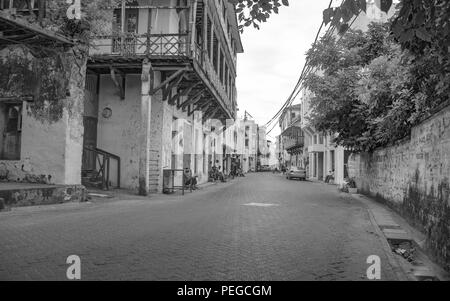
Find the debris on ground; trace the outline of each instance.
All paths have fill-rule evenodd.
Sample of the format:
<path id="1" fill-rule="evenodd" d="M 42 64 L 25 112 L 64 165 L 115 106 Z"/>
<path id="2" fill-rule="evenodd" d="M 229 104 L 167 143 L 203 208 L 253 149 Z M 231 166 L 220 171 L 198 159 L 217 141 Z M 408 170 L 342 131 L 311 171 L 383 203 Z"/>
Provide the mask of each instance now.
<path id="1" fill-rule="evenodd" d="M 401 256 L 410 262 L 413 262 L 415 259 L 415 254 L 416 250 L 413 246 L 411 242 L 402 242 L 402 243 L 394 245 L 392 247 L 393 252 Z"/>

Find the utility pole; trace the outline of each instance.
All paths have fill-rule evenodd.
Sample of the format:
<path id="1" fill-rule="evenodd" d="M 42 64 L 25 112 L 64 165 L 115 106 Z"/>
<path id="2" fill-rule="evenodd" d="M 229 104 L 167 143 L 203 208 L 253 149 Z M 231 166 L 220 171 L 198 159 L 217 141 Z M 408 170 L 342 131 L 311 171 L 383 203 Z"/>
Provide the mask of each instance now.
<path id="1" fill-rule="evenodd" d="M 247 116 L 251 117 L 252 119 L 253 117 L 254 116 L 250 115 L 246 110 L 244 116 L 244 121 L 247 121 Z"/>

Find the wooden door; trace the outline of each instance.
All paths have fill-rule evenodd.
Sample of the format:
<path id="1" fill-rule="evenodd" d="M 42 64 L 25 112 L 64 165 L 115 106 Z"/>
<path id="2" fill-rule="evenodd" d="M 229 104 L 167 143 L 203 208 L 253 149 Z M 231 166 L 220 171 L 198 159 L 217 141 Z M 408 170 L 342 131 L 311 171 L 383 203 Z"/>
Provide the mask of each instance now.
<path id="1" fill-rule="evenodd" d="M 22 107 L 20 104 L 15 105 L 7 105 L 5 110 L 6 114 L 6 122 L 5 127 L 3 132 L 2 159 L 5 160 L 19 160 L 20 158 L 21 143 Z"/>
<path id="2" fill-rule="evenodd" d="M 88 148 L 95 149 L 97 146 L 97 131 L 98 119 L 94 117 L 88 117 L 83 117 L 84 128 L 83 147 Z M 96 170 L 96 158 L 94 152 L 87 151 L 83 150 L 82 170 Z"/>

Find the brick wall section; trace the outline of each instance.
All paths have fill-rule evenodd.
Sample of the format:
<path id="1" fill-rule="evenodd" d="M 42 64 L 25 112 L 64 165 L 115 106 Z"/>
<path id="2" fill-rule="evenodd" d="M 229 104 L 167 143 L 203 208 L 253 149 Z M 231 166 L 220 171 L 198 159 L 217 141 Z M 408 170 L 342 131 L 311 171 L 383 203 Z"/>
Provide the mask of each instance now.
<path id="1" fill-rule="evenodd" d="M 372 153 L 355 154 L 350 157 L 349 164 L 349 175 L 355 177 L 360 192 L 373 196 L 392 207 L 424 231 L 427 236 L 427 249 L 450 271 L 450 149 L 450 105 L 412 129 L 411 136 L 399 142 L 395 145 L 377 150 Z"/>

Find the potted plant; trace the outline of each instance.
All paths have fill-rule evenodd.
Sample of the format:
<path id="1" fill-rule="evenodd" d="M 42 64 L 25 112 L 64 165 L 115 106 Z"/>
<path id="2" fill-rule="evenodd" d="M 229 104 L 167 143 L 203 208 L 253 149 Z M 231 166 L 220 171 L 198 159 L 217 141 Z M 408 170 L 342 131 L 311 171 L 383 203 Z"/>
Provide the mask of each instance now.
<path id="1" fill-rule="evenodd" d="M 351 178 L 347 181 L 348 191 L 351 194 L 357 194 L 357 188 L 356 183 L 354 179 L 355 178 Z"/>

